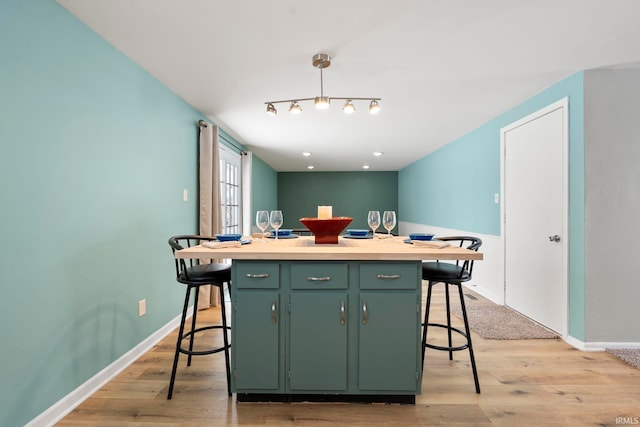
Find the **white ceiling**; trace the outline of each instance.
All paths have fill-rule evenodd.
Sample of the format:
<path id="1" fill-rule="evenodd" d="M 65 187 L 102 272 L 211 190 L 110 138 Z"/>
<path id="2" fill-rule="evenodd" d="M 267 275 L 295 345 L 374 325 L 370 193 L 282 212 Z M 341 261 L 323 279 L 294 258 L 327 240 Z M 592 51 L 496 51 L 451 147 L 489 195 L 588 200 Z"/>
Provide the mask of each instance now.
<path id="1" fill-rule="evenodd" d="M 562 79 L 582 70 L 603 67 L 635 66 L 640 60 L 640 0 L 335 0 L 311 1 L 299 0 L 57 0 L 65 8 L 186 101 L 223 128 L 278 171 L 306 171 L 309 163 L 318 171 L 359 171 L 366 162 L 374 171 L 397 170 L 461 136 Z M 370 116 L 367 102 L 356 103 L 357 111 L 349 116 L 341 111 L 341 102 L 333 102 L 330 110 L 315 110 L 310 102 L 302 103 L 303 114 L 289 115 L 287 104 L 276 104 L 280 114 L 274 117 L 265 114 L 265 101 L 318 96 L 320 91 L 320 71 L 312 66 L 311 57 L 320 51 L 333 57 L 331 66 L 324 70 L 324 95 L 339 97 L 381 97 L 381 113 Z M 385 154 L 377 159 L 371 152 L 380 150 Z M 307 159 L 300 154 L 306 150 L 314 154 Z"/>

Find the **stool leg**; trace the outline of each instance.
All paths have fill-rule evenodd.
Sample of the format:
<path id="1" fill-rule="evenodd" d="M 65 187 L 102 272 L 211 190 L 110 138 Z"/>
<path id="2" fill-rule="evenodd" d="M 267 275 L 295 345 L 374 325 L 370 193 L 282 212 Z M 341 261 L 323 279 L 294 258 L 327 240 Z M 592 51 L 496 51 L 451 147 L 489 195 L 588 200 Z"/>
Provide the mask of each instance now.
<path id="1" fill-rule="evenodd" d="M 424 368 L 424 359 L 426 347 L 427 337 L 427 330 L 429 315 L 431 298 L 432 290 L 432 283 L 430 280 L 428 283 L 428 289 L 426 302 L 425 309 L 425 314 L 423 326 L 422 345 L 422 365 Z"/>
<path id="2" fill-rule="evenodd" d="M 199 287 L 196 289 L 194 301 L 194 308 L 192 316 L 191 326 L 191 330 L 189 346 L 189 352 L 187 362 L 187 366 L 191 365 L 192 356 L 191 352 L 193 351 L 194 333 L 193 331 L 196 329 L 196 322 L 198 307 L 199 291 Z"/>
<path id="3" fill-rule="evenodd" d="M 228 395 L 230 396 L 232 395 L 231 390 L 231 380 L 230 373 L 231 369 L 230 367 L 229 348 L 230 346 L 228 340 L 226 311 L 224 293 L 224 283 L 219 287 L 220 293 L 221 308 L 222 320 L 222 328 L 224 344 L 224 348 L 226 368 L 226 372 Z"/>
<path id="4" fill-rule="evenodd" d="M 474 379 L 475 385 L 476 393 L 480 393 L 480 388 L 478 376 L 475 361 L 472 343 L 471 334 L 468 322 L 466 307 L 462 290 L 462 285 L 458 284 L 460 298 L 463 317 L 467 339 L 468 346 Z"/>
<path id="5" fill-rule="evenodd" d="M 450 300 L 449 287 L 449 283 L 444 282 L 445 289 L 446 309 L 447 325 L 448 341 L 448 345 L 450 349 L 452 346 L 452 336 L 451 323 Z M 453 355 L 453 351 L 449 350 L 449 360 L 453 360 L 452 353 Z"/>
<path id="6" fill-rule="evenodd" d="M 190 286 L 187 286 L 187 289 L 181 319 L 177 340 L 176 347 L 169 388 L 167 398 L 169 401 L 172 397 L 172 396 L 177 367 L 180 352 L 182 337 L 184 332 L 184 328 L 186 319 L 191 288 Z"/>

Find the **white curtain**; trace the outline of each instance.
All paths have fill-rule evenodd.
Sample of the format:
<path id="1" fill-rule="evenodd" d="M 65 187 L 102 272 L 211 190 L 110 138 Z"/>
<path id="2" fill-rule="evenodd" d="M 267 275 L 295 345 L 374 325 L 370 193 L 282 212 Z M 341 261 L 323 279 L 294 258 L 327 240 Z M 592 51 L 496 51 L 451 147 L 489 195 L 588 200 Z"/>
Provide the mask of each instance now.
<path id="1" fill-rule="evenodd" d="M 211 124 L 200 125 L 199 138 L 199 235 L 211 236 L 221 231 L 221 211 L 219 175 L 219 156 L 218 127 Z M 211 305 L 219 305 L 219 293 L 215 292 L 216 288 L 211 286 L 201 286 L 199 292 L 198 310 L 206 309 Z"/>
<path id="2" fill-rule="evenodd" d="M 246 152 L 242 157 L 241 163 L 242 183 L 242 233 L 245 235 L 251 235 L 252 231 L 251 227 L 252 221 L 252 205 L 251 201 L 252 189 L 252 152 Z"/>

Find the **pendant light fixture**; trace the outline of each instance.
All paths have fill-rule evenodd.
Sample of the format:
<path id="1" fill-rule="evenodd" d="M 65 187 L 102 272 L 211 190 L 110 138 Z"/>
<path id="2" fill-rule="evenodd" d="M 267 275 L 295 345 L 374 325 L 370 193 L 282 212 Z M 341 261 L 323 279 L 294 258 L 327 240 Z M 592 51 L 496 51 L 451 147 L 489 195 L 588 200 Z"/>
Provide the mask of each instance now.
<path id="1" fill-rule="evenodd" d="M 298 98 L 275 101 L 268 101 L 264 103 L 267 105 L 266 112 L 274 117 L 278 112 L 273 104 L 286 103 L 290 103 L 289 112 L 293 114 L 298 114 L 303 112 L 299 102 L 304 101 L 309 101 L 313 100 L 316 109 L 328 109 L 332 100 L 341 100 L 345 101 L 342 108 L 345 113 L 350 114 L 356 111 L 353 101 L 369 101 L 369 111 L 372 115 L 378 113 L 380 109 L 379 102 L 382 98 L 368 97 L 330 97 L 324 95 L 323 80 L 323 69 L 328 68 L 331 63 L 331 59 L 329 55 L 324 53 L 318 53 L 312 57 L 312 65 L 320 70 L 320 96 L 305 98 Z"/>

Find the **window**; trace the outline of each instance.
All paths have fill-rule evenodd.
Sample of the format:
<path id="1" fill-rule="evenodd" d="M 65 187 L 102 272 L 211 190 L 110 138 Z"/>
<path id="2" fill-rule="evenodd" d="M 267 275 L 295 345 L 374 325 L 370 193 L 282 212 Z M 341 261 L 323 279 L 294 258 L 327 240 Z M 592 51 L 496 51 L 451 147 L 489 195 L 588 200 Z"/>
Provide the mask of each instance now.
<path id="1" fill-rule="evenodd" d="M 240 154 L 233 152 L 221 143 L 220 146 L 220 192 L 222 219 L 222 233 L 242 233 L 242 214 L 241 169 L 241 158 Z"/>

